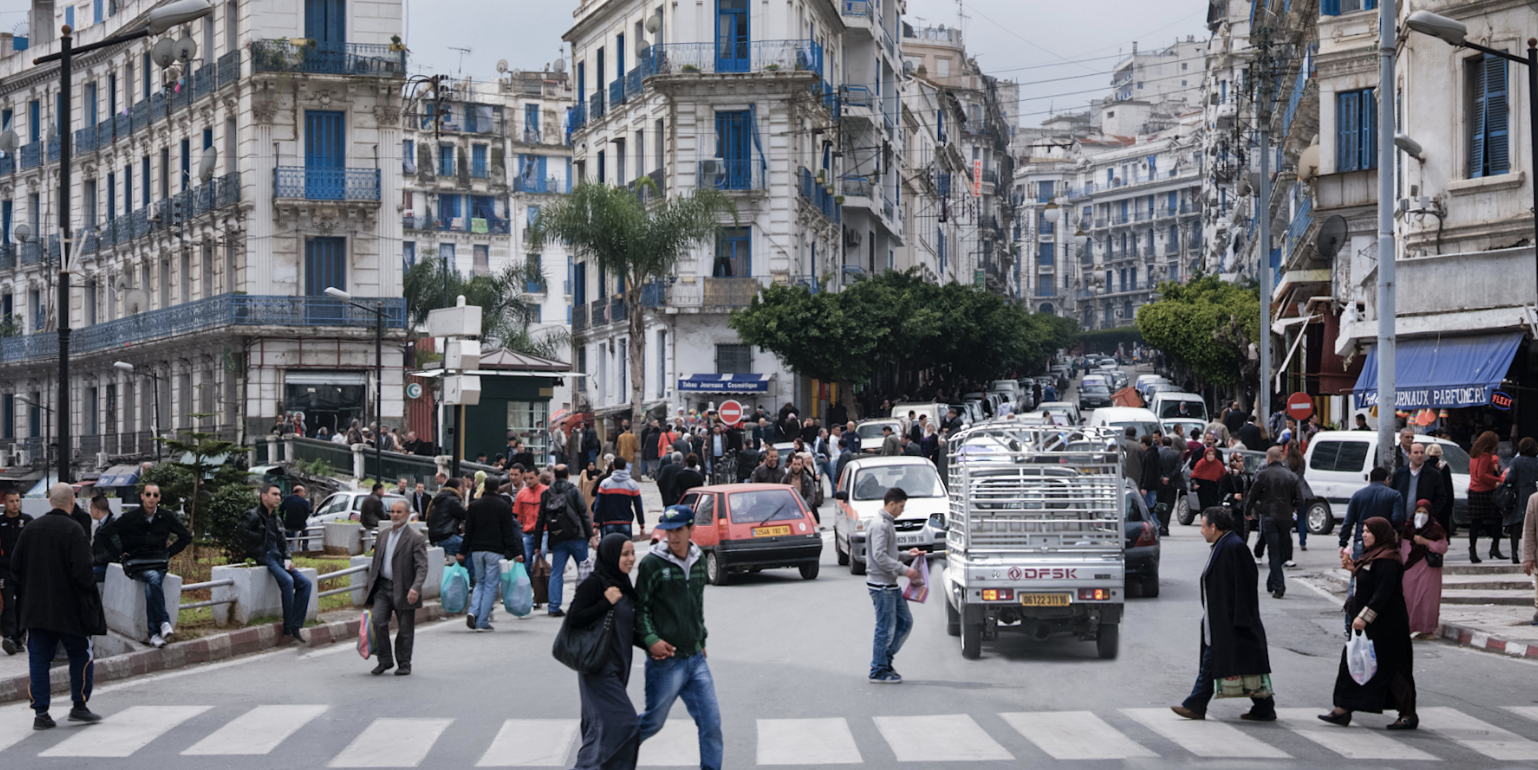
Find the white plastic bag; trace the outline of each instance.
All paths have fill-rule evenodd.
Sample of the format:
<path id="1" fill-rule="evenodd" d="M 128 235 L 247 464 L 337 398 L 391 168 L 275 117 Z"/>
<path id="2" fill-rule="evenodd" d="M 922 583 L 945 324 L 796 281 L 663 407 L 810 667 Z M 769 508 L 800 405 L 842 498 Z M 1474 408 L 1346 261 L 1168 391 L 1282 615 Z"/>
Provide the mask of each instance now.
<path id="1" fill-rule="evenodd" d="M 1354 631 L 1348 641 L 1346 648 L 1346 656 L 1349 673 L 1353 679 L 1358 685 L 1362 685 L 1372 679 L 1377 669 L 1376 656 L 1373 642 L 1361 631 Z"/>
<path id="2" fill-rule="evenodd" d="M 590 554 L 589 556 L 576 564 L 577 576 L 577 582 L 579 583 L 583 581 L 592 574 L 595 564 L 595 558 L 596 554 Z"/>

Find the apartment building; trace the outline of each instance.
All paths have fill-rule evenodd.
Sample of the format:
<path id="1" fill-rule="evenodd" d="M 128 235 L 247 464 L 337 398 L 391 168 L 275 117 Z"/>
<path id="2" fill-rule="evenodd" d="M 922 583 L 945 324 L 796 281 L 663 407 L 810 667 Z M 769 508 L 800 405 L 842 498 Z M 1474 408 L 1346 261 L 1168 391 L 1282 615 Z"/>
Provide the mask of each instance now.
<path id="1" fill-rule="evenodd" d="M 0 159 L 0 309 L 13 320 L 0 344 L 0 444 L 11 465 L 45 460 L 54 409 L 71 410 L 71 455 L 82 472 L 118 458 L 153 456 L 152 434 L 199 427 L 239 439 L 265 433 L 279 414 L 303 411 L 310 432 L 374 414 L 376 311 L 385 322 L 383 412 L 386 425 L 399 424 L 403 408 L 400 341 L 406 314 L 400 291 L 400 218 L 380 212 L 381 201 L 399 199 L 400 176 L 394 173 L 407 55 L 391 38 L 402 31 L 399 0 L 217 0 L 212 15 L 165 34 L 195 44 L 187 59 L 164 69 L 152 55 L 155 38 L 135 39 L 74 58 L 71 121 L 61 126 L 58 64 L 33 65 L 33 58 L 59 51 L 58 29 L 71 23 L 77 47 L 143 28 L 153 0 L 60 4 L 34 0 L 27 52 L 17 54 L 15 40 L 0 34 L 0 115 L 20 138 L 16 155 Z M 73 284 L 68 307 L 57 308 L 55 278 L 66 248 L 58 236 L 60 141 L 66 135 L 72 143 L 68 261 Z M 70 404 L 57 404 L 57 318 L 67 312 L 72 326 Z M 324 295 L 327 288 L 346 290 L 361 309 Z M 31 229 L 31 240 L 17 239 L 20 224 Z"/>

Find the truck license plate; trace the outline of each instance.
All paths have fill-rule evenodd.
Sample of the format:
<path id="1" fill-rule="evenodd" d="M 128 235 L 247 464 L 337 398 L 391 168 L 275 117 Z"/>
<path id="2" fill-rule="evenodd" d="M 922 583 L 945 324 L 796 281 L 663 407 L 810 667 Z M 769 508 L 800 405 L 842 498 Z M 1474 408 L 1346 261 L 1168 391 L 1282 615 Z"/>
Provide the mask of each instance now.
<path id="1" fill-rule="evenodd" d="M 1036 593 L 1032 594 L 1021 594 L 1020 597 L 1022 606 L 1068 606 L 1070 602 L 1070 595 L 1066 593 Z"/>
<path id="2" fill-rule="evenodd" d="M 767 527 L 758 527 L 753 529 L 753 537 L 766 537 L 787 536 L 791 534 L 791 526 L 769 526 Z"/>

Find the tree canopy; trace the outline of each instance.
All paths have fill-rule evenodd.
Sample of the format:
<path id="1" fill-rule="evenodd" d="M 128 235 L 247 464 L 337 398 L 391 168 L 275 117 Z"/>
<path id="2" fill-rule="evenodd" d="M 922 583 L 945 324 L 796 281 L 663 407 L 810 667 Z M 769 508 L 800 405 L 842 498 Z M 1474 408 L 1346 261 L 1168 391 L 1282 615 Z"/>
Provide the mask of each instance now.
<path id="1" fill-rule="evenodd" d="M 482 307 L 484 325 L 481 337 L 488 345 L 546 358 L 563 359 L 570 349 L 570 336 L 563 328 L 532 332 L 529 327 L 538 317 L 538 303 L 527 294 L 530 283 L 544 286 L 545 279 L 538 261 L 528 260 L 521 264 L 509 265 L 496 274 L 466 276 L 447 261 L 429 254 L 407 270 L 403 283 L 411 329 L 425 325 L 429 311 L 455 306 L 458 296 L 465 295 L 467 304 Z"/>
<path id="2" fill-rule="evenodd" d="M 1175 363 L 1187 367 L 1198 379 L 1219 384 L 1252 384 L 1258 370 L 1258 360 L 1252 356 L 1250 346 L 1259 339 L 1260 329 L 1258 290 L 1255 286 L 1231 283 L 1210 275 L 1197 277 L 1186 285 L 1166 281 L 1157 287 L 1161 299 L 1138 308 L 1137 325 L 1146 343 L 1161 351 Z"/>
<path id="3" fill-rule="evenodd" d="M 840 292 L 814 292 L 802 285 L 778 284 L 765 289 L 745 309 L 732 312 L 729 324 L 745 342 L 774 352 L 793 372 L 827 381 L 858 383 L 868 380 L 880 364 L 895 364 L 905 370 L 932 369 L 939 382 L 953 387 L 964 382 L 981 382 L 1040 366 L 1056 349 L 1068 345 L 1078 328 L 1072 319 L 1030 313 L 1000 296 L 957 283 L 938 285 L 924 281 L 915 271 L 887 272 L 857 281 Z"/>

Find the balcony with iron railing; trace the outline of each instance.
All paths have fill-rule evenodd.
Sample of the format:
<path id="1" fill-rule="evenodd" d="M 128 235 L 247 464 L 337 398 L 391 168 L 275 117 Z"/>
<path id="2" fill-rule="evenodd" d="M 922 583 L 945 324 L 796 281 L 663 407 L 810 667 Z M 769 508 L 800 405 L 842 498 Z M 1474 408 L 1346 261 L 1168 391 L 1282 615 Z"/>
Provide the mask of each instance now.
<path id="1" fill-rule="evenodd" d="M 699 183 L 700 187 L 713 187 L 718 190 L 729 191 L 752 191 L 765 189 L 765 170 L 762 162 L 757 159 L 732 159 L 710 158 L 698 162 Z"/>
<path id="2" fill-rule="evenodd" d="M 1134 221 L 1141 222 L 1150 221 L 1153 215 L 1151 209 L 1137 209 L 1134 213 Z"/>
<path id="3" fill-rule="evenodd" d="M 842 16 L 867 19 L 871 19 L 873 15 L 870 0 L 839 0 L 840 12 Z"/>
<path id="4" fill-rule="evenodd" d="M 520 175 L 515 177 L 513 181 L 513 192 L 518 193 L 541 194 L 564 194 L 570 192 L 570 181 L 564 183 L 557 177 L 536 178 L 528 179 Z"/>
<path id="5" fill-rule="evenodd" d="M 812 207 L 831 219 L 838 207 L 833 194 L 828 193 L 828 185 L 820 181 L 805 167 L 798 167 L 797 186 L 799 197 L 811 204 Z"/>
<path id="6" fill-rule="evenodd" d="M 657 309 L 666 307 L 668 303 L 668 282 L 661 280 L 654 280 L 641 287 L 640 298 L 640 305 L 645 308 Z"/>
<path id="7" fill-rule="evenodd" d="M 587 330 L 588 326 L 588 305 L 580 303 L 573 303 L 570 307 L 571 326 L 573 332 L 581 332 Z"/>
<path id="8" fill-rule="evenodd" d="M 746 307 L 761 288 L 760 279 L 752 277 L 699 277 L 690 282 L 686 279 L 671 287 L 669 301 L 671 305 L 680 307 L 725 308 Z"/>
<path id="9" fill-rule="evenodd" d="M 241 173 L 236 170 L 129 214 L 109 220 L 96 226 L 77 230 L 76 236 L 81 254 L 88 254 L 119 246 L 126 246 L 136 238 L 146 236 L 157 230 L 179 225 L 207 213 L 218 211 L 239 203 L 241 198 Z"/>
<path id="10" fill-rule="evenodd" d="M 626 187 L 636 194 L 643 205 L 666 198 L 666 175 L 662 169 L 658 169 L 628 183 Z M 649 183 L 641 181 L 649 179 Z"/>
<path id="11" fill-rule="evenodd" d="M 792 40 L 764 40 L 741 43 L 724 43 L 719 46 L 713 42 L 670 43 L 653 45 L 649 57 L 652 61 L 646 67 L 645 75 L 672 76 L 691 74 L 806 73 L 821 77 L 824 64 L 822 46 L 813 40 L 796 39 Z"/>
<path id="12" fill-rule="evenodd" d="M 792 275 L 787 277 L 786 282 L 792 285 L 807 288 L 811 294 L 816 294 L 823 290 L 820 277 L 815 275 Z"/>
<path id="13" fill-rule="evenodd" d="M 288 199 L 380 202 L 380 169 L 370 168 L 280 167 L 275 168 L 275 198 Z"/>
<path id="14" fill-rule="evenodd" d="M 251 43 L 253 72 L 295 73 L 384 77 L 404 77 L 406 73 L 406 50 L 394 50 L 391 44 L 365 44 L 310 41 L 308 45 L 297 45 L 293 41 L 285 40 L 256 40 Z"/>

